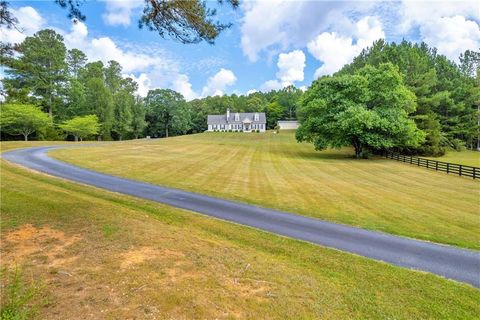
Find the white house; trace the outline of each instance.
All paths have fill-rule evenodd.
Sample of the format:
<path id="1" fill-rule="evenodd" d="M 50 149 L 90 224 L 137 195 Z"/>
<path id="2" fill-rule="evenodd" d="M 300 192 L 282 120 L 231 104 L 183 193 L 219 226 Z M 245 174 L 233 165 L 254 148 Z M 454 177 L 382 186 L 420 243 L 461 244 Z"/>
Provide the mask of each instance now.
<path id="1" fill-rule="evenodd" d="M 291 121 L 285 120 L 279 120 L 278 122 L 278 126 L 279 126 L 281 130 L 296 130 L 299 126 L 299 122 L 295 120 Z"/>
<path id="2" fill-rule="evenodd" d="M 207 121 L 208 127 L 207 131 L 226 131 L 233 130 L 231 131 L 253 132 L 257 131 L 264 132 L 266 131 L 266 118 L 265 113 L 255 112 L 257 113 L 231 113 L 228 108 L 225 115 L 208 115 Z"/>

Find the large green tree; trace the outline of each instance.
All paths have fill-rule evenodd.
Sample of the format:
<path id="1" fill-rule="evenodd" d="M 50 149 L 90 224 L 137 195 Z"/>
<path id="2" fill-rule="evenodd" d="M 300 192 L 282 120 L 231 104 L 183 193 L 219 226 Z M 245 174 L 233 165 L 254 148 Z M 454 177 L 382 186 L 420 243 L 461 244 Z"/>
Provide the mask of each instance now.
<path id="1" fill-rule="evenodd" d="M 70 74 L 74 79 L 78 79 L 80 71 L 86 64 L 87 62 L 87 55 L 80 50 L 78 49 L 73 48 L 75 49 L 68 50 L 67 56 L 67 60 L 66 61 L 68 66 L 68 70 Z"/>
<path id="2" fill-rule="evenodd" d="M 183 96 L 179 93 L 169 89 L 157 89 L 153 90 L 150 90 L 145 99 L 146 111 L 146 119 L 148 123 L 147 132 L 152 136 L 168 137 L 172 134 L 185 134 L 190 130 L 192 125 L 191 120 L 191 112 L 189 106 L 185 101 Z"/>
<path id="3" fill-rule="evenodd" d="M 361 157 L 366 148 L 376 150 L 387 149 L 397 147 L 414 147 L 419 145 L 425 137 L 424 133 L 417 128 L 413 120 L 409 119 L 408 115 L 416 110 L 415 95 L 404 85 L 401 75 L 396 67 L 391 64 L 382 64 L 377 67 L 367 66 L 359 70 L 353 75 L 326 76 L 315 81 L 305 94 L 298 112 L 300 117 L 301 125 L 296 134 L 297 140 L 311 142 L 318 151 L 330 147 L 354 146 L 356 158 Z"/>
<path id="4" fill-rule="evenodd" d="M 353 74 L 359 69 L 367 65 L 377 65 L 389 62 L 396 65 L 404 77 L 405 83 L 410 90 L 416 94 L 418 108 L 412 116 L 417 123 L 418 127 L 427 133 L 427 138 L 423 144 L 414 150 L 409 150 L 423 154 L 440 155 L 444 153 L 446 147 L 460 148 L 462 144 L 473 145 L 475 123 L 477 108 L 475 101 L 476 90 L 479 86 L 475 82 L 475 71 L 478 67 L 479 52 L 467 51 L 460 58 L 460 65 L 448 60 L 445 56 L 438 54 L 436 48 L 431 48 L 424 43 L 416 44 L 406 41 L 396 44 L 379 40 L 371 47 L 362 51 L 351 64 L 345 66 L 338 74 Z"/>
<path id="5" fill-rule="evenodd" d="M 141 97 L 138 96 L 135 98 L 135 102 L 132 108 L 132 122 L 131 127 L 133 135 L 137 140 L 141 134 L 142 135 L 143 132 L 147 124 L 145 120 L 146 113 L 145 106 Z"/>
<path id="6" fill-rule="evenodd" d="M 52 30 L 46 29 L 38 32 L 32 36 L 25 39 L 16 49 L 20 55 L 18 58 L 5 59 L 7 77 L 4 81 L 9 97 L 15 98 L 19 96 L 18 91 L 23 92 L 22 97 L 25 97 L 25 93 L 32 99 L 37 101 L 48 113 L 52 119 L 55 107 L 62 105 L 63 88 L 67 79 L 66 49 L 63 41 L 63 37 Z"/>
<path id="7" fill-rule="evenodd" d="M 85 102 L 87 114 L 96 114 L 101 124 L 101 129 L 100 133 L 102 139 L 107 140 L 111 139 L 111 132 L 114 120 L 114 104 L 112 95 L 105 84 L 103 78 L 93 77 L 88 79 L 85 85 L 86 95 Z"/>
<path id="8" fill-rule="evenodd" d="M 0 108 L 0 127 L 2 131 L 11 135 L 22 135 L 27 142 L 29 136 L 35 132 L 40 133 L 44 132 L 51 124 L 51 119 L 37 107 L 33 105 L 17 104 L 3 104 Z"/>

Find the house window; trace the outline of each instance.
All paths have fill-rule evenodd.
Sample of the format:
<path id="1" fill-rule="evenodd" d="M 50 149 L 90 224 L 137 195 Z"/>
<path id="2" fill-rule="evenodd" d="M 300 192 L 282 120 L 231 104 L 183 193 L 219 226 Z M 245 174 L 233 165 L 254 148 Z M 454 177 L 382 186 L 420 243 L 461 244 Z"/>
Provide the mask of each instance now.
<path id="1" fill-rule="evenodd" d="M 239 113 L 236 113 L 235 116 L 235 121 L 239 121 Z"/>
<path id="2" fill-rule="evenodd" d="M 259 121 L 259 114 L 257 113 L 255 113 L 254 117 L 254 121 Z"/>

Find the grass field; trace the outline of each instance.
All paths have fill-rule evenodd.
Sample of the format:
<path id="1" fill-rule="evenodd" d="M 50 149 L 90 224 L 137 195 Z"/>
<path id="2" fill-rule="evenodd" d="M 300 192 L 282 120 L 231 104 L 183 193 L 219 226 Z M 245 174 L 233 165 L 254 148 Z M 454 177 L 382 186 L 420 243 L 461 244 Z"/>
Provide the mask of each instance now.
<path id="1" fill-rule="evenodd" d="M 158 140 L 140 140 L 86 148 L 55 150 L 51 154 L 55 157 L 85 167 L 112 174 L 154 183 L 279 209 L 300 214 L 375 230 L 442 243 L 451 244 L 469 248 L 480 249 L 480 184 L 475 181 L 428 170 L 385 159 L 360 160 L 352 159 L 350 150 L 330 150 L 322 152 L 314 151 L 311 144 L 297 144 L 292 132 L 283 132 L 277 135 L 270 133 L 262 134 L 209 133 Z"/>
<path id="2" fill-rule="evenodd" d="M 467 150 L 459 152 L 453 151 L 448 151 L 444 156 L 440 157 L 427 157 L 430 159 L 447 162 L 471 166 L 480 167 L 480 152 L 476 151 Z"/>
<path id="3" fill-rule="evenodd" d="M 41 289 L 30 303 L 36 305 L 38 319 L 112 319 L 116 318 L 159 319 L 231 319 L 235 318 L 328 319 L 366 318 L 371 319 L 404 319 L 423 318 L 474 319 L 480 312 L 480 290 L 426 273 L 391 266 L 352 255 L 273 235 L 158 204 L 71 183 L 12 166 L 1 160 L 1 262 L 3 268 L 22 268 L 25 282 L 35 281 Z M 6 281 L 2 278 L 2 289 Z"/>

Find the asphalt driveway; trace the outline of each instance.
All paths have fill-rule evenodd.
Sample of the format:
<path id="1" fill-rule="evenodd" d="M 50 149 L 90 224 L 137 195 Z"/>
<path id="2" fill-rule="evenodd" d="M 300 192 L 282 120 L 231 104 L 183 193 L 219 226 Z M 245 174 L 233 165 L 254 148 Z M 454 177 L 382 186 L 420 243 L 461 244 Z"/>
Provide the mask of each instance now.
<path id="1" fill-rule="evenodd" d="M 176 207 L 189 210 L 220 219 L 256 228 L 280 235 L 297 239 L 359 255 L 403 267 L 425 271 L 480 287 L 480 252 L 401 237 L 319 220 L 294 214 L 203 195 L 113 176 L 81 168 L 51 158 L 47 155 L 48 151 L 62 146 L 19 149 L 3 153 L 2 158 L 17 164 L 58 177 L 112 191 L 155 201 Z"/>

